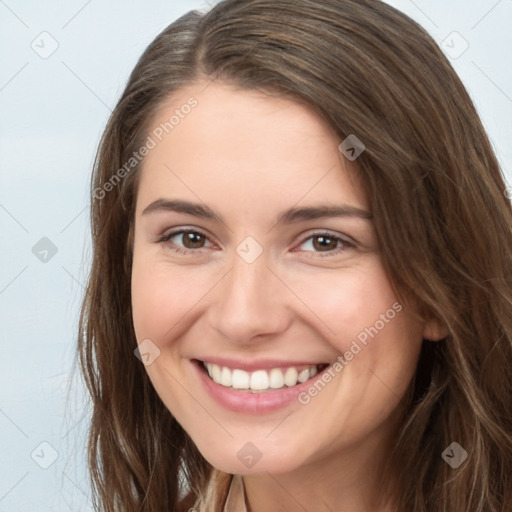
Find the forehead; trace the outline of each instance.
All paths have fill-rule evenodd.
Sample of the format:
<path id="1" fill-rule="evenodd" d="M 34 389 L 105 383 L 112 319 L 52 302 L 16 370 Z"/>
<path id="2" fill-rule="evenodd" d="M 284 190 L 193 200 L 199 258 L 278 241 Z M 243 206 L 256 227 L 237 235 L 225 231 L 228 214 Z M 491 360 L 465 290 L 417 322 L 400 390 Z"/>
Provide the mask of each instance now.
<path id="1" fill-rule="evenodd" d="M 258 91 L 242 89 L 217 81 L 196 83 L 178 90 L 158 111 L 150 124 L 149 134 L 156 144 L 144 159 L 139 184 L 138 210 L 144 207 L 144 203 L 163 195 L 190 199 L 237 204 L 254 207 L 289 204 L 308 198 L 314 198 L 331 202 L 341 201 L 361 206 L 367 206 L 355 167 L 349 167 L 337 148 L 341 140 L 330 126 L 310 107 L 287 98 Z"/>

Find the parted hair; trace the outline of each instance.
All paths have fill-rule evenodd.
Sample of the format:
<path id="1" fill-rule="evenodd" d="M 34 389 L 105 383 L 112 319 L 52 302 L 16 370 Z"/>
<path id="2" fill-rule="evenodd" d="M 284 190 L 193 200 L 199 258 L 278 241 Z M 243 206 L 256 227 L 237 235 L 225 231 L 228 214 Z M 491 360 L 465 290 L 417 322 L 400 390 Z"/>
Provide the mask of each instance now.
<path id="1" fill-rule="evenodd" d="M 137 345 L 132 322 L 131 299 L 132 230 L 138 177 L 143 160 L 114 187 L 99 198 L 97 194 L 147 138 L 149 123 L 163 103 L 182 87 L 203 78 L 228 82 L 248 90 L 260 90 L 311 105 L 342 139 L 354 133 L 366 147 L 354 164 L 370 201 L 383 265 L 400 299 L 421 304 L 421 315 L 438 318 L 449 334 L 436 344 L 424 339 L 416 373 L 404 402 L 404 415 L 389 464 L 397 486 L 394 498 L 397 512 L 508 512 L 512 511 L 512 211 L 502 172 L 470 96 L 442 51 L 422 27 L 401 12 L 378 0 L 223 0 L 206 13 L 190 11 L 162 31 L 140 57 L 104 131 L 96 157 L 91 186 L 92 263 L 80 319 L 77 356 L 93 404 L 88 440 L 88 458 L 95 505 L 101 512 L 155 512 L 197 510 L 221 511 L 231 476 L 211 467 L 160 399 L 134 351 Z M 455 470 L 442 459 L 441 453 L 455 441 L 467 451 L 468 459 Z"/>

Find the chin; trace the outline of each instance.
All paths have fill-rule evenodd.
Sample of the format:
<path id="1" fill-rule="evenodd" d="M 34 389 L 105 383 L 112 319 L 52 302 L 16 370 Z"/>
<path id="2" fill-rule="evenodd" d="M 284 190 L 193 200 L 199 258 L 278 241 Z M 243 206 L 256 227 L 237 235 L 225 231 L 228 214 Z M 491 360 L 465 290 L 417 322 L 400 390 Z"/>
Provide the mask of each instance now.
<path id="1" fill-rule="evenodd" d="M 287 457 L 270 450 L 266 454 L 266 450 L 261 451 L 251 442 L 243 444 L 241 448 L 235 447 L 226 447 L 226 451 L 219 453 L 211 453 L 201 452 L 203 456 L 211 465 L 217 469 L 227 473 L 245 475 L 270 474 L 277 474 L 290 472 L 297 469 L 304 462 L 297 460 L 296 456 Z"/>

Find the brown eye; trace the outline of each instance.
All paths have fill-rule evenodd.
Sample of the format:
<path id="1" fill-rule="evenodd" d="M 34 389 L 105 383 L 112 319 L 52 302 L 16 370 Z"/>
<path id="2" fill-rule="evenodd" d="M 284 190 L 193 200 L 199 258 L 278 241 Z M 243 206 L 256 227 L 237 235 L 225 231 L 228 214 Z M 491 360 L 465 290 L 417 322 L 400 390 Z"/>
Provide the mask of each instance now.
<path id="1" fill-rule="evenodd" d="M 299 246 L 299 250 L 306 253 L 324 253 L 325 256 L 335 255 L 348 249 L 356 247 L 354 243 L 342 237 L 326 232 L 324 233 L 317 233 L 305 238 Z"/>
<path id="2" fill-rule="evenodd" d="M 203 247 L 205 240 L 205 236 L 199 233 L 195 232 L 182 232 L 182 240 L 183 246 L 190 249 L 194 249 Z"/>
<path id="3" fill-rule="evenodd" d="M 336 249 L 338 244 L 339 239 L 332 237 L 321 235 L 312 237 L 314 249 L 318 251 L 328 251 Z"/>
<path id="4" fill-rule="evenodd" d="M 181 253 L 211 247 L 213 245 L 207 236 L 199 231 L 183 229 L 181 229 L 163 236 L 157 241 L 166 245 L 170 248 Z"/>

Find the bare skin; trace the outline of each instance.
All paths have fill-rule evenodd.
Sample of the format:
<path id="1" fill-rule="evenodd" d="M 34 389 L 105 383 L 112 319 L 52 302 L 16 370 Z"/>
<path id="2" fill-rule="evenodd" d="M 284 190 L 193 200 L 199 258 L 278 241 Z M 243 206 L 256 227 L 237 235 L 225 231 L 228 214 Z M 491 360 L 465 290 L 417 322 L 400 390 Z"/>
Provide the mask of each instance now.
<path id="1" fill-rule="evenodd" d="M 173 111 L 193 96 L 199 104 L 168 133 L 145 158 L 137 195 L 132 282 L 133 319 L 138 342 L 149 339 L 160 349 L 160 355 L 146 370 L 160 397 L 212 465 L 224 471 L 243 475 L 250 511 L 391 511 L 378 495 L 375 487 L 399 421 L 398 406 L 413 376 L 423 338 L 440 339 L 445 334 L 435 320 L 423 320 L 400 305 L 382 265 L 373 219 L 355 216 L 328 216 L 277 223 L 278 215 L 291 208 L 349 205 L 372 214 L 354 166 L 350 168 L 338 149 L 341 139 L 308 107 L 292 101 L 232 87 L 224 83 L 199 82 L 178 91 L 152 120 L 155 127 L 168 120 Z M 307 395 L 276 411 L 258 415 L 231 411 L 216 402 L 199 382 L 193 360 L 216 356 L 245 361 L 279 360 L 335 363 L 340 355 L 345 364 L 319 393 Z M 221 220 L 166 209 L 145 210 L 158 199 L 187 201 L 209 207 Z M 236 247 L 250 236 L 263 251 L 251 264 L 242 258 Z M 248 468 L 236 454 L 250 441 L 261 454 L 260 461 Z M 354 344 L 371 325 L 378 331 L 357 351 Z M 182 227 L 199 234 L 177 234 L 163 242 L 161 238 Z"/>

